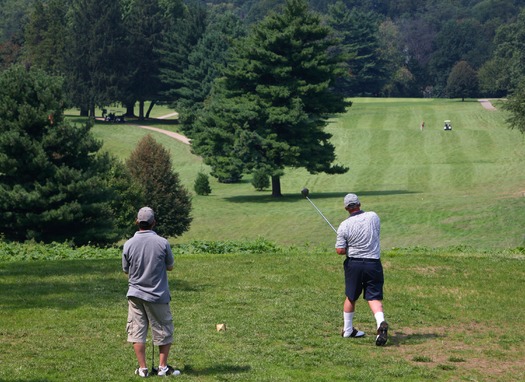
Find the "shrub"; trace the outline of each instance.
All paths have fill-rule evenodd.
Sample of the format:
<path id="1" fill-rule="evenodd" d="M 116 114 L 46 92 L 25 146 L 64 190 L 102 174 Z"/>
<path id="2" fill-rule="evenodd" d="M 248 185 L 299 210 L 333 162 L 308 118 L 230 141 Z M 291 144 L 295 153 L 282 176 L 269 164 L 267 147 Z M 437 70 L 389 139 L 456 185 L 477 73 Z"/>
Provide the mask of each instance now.
<path id="1" fill-rule="evenodd" d="M 253 172 L 252 186 L 253 185 L 256 190 L 261 191 L 269 187 L 270 185 L 269 175 L 265 172 L 260 170 Z"/>
<path id="2" fill-rule="evenodd" d="M 191 209 L 191 198 L 189 192 L 180 182 L 178 173 L 172 170 L 171 156 L 168 150 L 158 143 L 148 133 L 139 143 L 126 162 L 127 167 L 136 184 L 141 186 L 144 197 L 144 204 L 150 207 L 155 211 L 157 224 L 154 230 L 160 235 L 176 237 L 188 230 L 192 219 L 190 215 Z M 136 211 L 143 205 L 137 205 Z"/>
<path id="3" fill-rule="evenodd" d="M 195 191 L 197 195 L 208 195 L 212 192 L 209 181 L 209 176 L 201 172 L 199 172 L 195 181 L 194 186 L 194 191 Z"/>

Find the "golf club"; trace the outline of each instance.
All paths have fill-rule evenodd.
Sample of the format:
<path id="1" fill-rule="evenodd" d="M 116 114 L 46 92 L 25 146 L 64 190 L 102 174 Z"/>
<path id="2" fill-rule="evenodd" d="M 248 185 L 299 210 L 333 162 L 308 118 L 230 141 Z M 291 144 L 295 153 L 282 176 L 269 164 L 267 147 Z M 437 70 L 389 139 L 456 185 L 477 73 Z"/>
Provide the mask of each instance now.
<path id="1" fill-rule="evenodd" d="M 151 375 L 157 375 L 158 373 L 157 367 L 156 369 L 155 367 L 154 361 L 154 357 L 155 347 L 153 341 L 153 337 L 152 340 L 152 364 Z"/>
<path id="2" fill-rule="evenodd" d="M 303 188 L 301 192 L 301 193 L 312 205 L 323 218 L 328 224 L 337 235 L 337 231 L 323 214 L 308 197 L 309 193 L 309 192 L 308 188 Z"/>

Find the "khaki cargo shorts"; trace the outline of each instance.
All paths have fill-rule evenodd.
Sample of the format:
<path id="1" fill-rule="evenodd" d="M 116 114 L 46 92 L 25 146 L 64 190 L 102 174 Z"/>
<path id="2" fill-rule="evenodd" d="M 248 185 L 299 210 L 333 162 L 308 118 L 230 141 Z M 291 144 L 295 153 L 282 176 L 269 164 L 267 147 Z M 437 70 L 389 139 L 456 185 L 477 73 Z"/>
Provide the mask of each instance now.
<path id="1" fill-rule="evenodd" d="M 146 343 L 148 331 L 148 324 L 151 324 L 153 342 L 155 346 L 159 346 L 173 343 L 173 333 L 174 329 L 172 315 L 170 309 L 169 303 L 151 303 L 135 297 L 128 297 L 128 317 L 126 330 L 128 334 L 127 342 L 138 343 Z"/>

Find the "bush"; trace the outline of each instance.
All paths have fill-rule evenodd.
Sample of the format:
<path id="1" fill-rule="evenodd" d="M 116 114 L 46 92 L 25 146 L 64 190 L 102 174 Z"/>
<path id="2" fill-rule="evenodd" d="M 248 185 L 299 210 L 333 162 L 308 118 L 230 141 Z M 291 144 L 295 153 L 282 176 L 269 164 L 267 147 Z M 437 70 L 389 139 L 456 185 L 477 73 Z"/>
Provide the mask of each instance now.
<path id="1" fill-rule="evenodd" d="M 209 176 L 203 173 L 199 172 L 195 181 L 194 186 L 194 191 L 195 191 L 197 195 L 203 195 L 205 196 L 210 194 L 212 190 L 211 189 L 209 181 Z"/>
<path id="2" fill-rule="evenodd" d="M 144 197 L 140 202 L 150 207 L 155 211 L 156 221 L 155 231 L 160 235 L 165 236 L 177 237 L 188 230 L 192 221 L 191 212 L 191 198 L 187 189 L 181 184 L 178 173 L 173 170 L 169 151 L 156 141 L 148 133 L 138 144 L 126 162 L 127 167 L 136 184 L 141 186 Z M 137 211 L 142 205 L 135 205 Z"/>
<path id="3" fill-rule="evenodd" d="M 269 187 L 270 185 L 269 175 L 266 172 L 258 170 L 260 171 L 255 171 L 253 174 L 252 184 L 256 190 L 261 191 Z"/>

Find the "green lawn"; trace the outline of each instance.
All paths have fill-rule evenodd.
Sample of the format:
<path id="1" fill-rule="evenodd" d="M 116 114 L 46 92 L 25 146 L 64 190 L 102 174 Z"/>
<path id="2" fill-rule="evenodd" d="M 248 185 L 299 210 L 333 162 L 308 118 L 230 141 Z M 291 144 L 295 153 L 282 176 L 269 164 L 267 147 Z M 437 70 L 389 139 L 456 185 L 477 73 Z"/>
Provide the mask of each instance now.
<path id="1" fill-rule="evenodd" d="M 200 251 L 178 252 L 174 271 L 169 274 L 176 333 L 170 362 L 182 370 L 181 381 L 403 381 L 463 381 L 504 382 L 525 380 L 525 336 L 520 328 L 524 318 L 522 304 L 525 298 L 524 235 L 525 217 L 524 136 L 506 128 L 502 111 L 486 111 L 476 101 L 438 100 L 356 99 L 351 109 L 329 126 L 340 162 L 351 168 L 347 175 L 310 175 L 302 169 L 290 169 L 282 179 L 284 198 L 273 199 L 268 191 L 255 192 L 248 177 L 239 184 L 219 184 L 213 180 L 211 196 L 193 196 L 193 223 L 189 232 L 171 241 L 177 251 L 198 244 Z M 0 246 L 0 381 L 134 381 L 135 356 L 125 334 L 127 284 L 117 249 L 46 247 L 33 243 Z M 341 203 L 346 192 L 357 192 L 365 209 L 375 210 L 382 219 L 383 264 L 385 271 L 385 312 L 391 328 L 387 347 L 374 346 L 374 320 L 363 301 L 358 302 L 355 325 L 369 334 L 361 340 L 341 339 L 343 289 L 342 259 L 334 253 L 334 233 L 299 192 L 305 186 L 311 190 L 310 197 L 335 226 L 346 216 Z M 208 171 L 201 159 L 191 154 L 190 147 L 169 137 L 131 125 L 97 124 L 93 133 L 104 142 L 104 148 L 124 160 L 144 134 L 151 134 L 171 151 L 174 168 L 190 190 L 198 171 Z M 268 248 L 254 253 L 228 253 L 219 255 L 219 239 L 235 250 L 234 242 L 247 242 L 248 248 Z M 454 130 L 446 133 L 441 128 L 445 119 L 452 120 Z M 260 237 L 281 246 L 276 249 L 255 240 Z M 226 332 L 216 332 L 215 324 L 226 323 Z M 152 352 L 148 345 L 148 366 Z M 418 129 L 423 119 L 425 131 Z"/>
<path id="2" fill-rule="evenodd" d="M 339 162 L 351 168 L 345 175 L 312 175 L 301 169 L 288 169 L 281 180 L 284 197 L 279 199 L 272 198 L 269 191 L 257 192 L 252 186 L 248 176 L 239 184 L 219 184 L 211 177 L 212 195 L 193 197 L 193 222 L 189 231 L 172 242 L 185 243 L 194 240 L 240 240 L 261 237 L 285 245 L 333 247 L 334 233 L 308 202 L 301 198 L 300 191 L 305 186 L 310 189 L 310 197 L 335 227 L 346 217 L 341 198 L 348 192 L 355 192 L 361 197 L 363 208 L 376 211 L 382 219 L 382 248 L 425 246 L 431 247 L 470 246 L 481 248 L 505 248 L 525 245 L 524 227 L 525 223 L 525 136 L 505 126 L 505 112 L 485 110 L 476 100 L 392 99 L 354 99 L 348 113 L 334 120 L 327 129 L 332 135 Z M 199 171 L 209 171 L 200 158 L 192 155 L 189 147 L 162 134 L 131 126 L 100 124 L 94 128 L 95 135 L 104 141 L 104 147 L 124 160 L 143 134 L 151 134 L 171 151 L 174 169 L 179 173 L 184 184 L 193 192 L 193 183 Z M 451 119 L 453 131 L 443 131 L 444 119 Z M 425 121 L 424 132 L 419 129 L 421 121 Z M 165 108 L 160 114 L 170 112 Z"/>
<path id="3" fill-rule="evenodd" d="M 175 323 L 175 340 L 170 361 L 182 370 L 181 381 L 401 381 L 523 381 L 525 377 L 525 336 L 521 328 L 524 317 L 521 305 L 525 298 L 525 253 L 440 251 L 390 251 L 382 253 L 385 272 L 385 313 L 391 327 L 387 347 L 375 347 L 374 318 L 363 301 L 358 301 L 355 325 L 369 334 L 361 339 L 343 339 L 339 335 L 342 323 L 343 281 L 341 258 L 329 250 L 305 255 L 301 250 L 283 253 L 206 255 L 177 255 L 175 270 L 169 274 Z M 0 262 L 0 381 L 134 381 L 135 356 L 125 334 L 127 307 L 125 297 L 128 282 L 120 269 L 120 259 L 116 256 L 109 259 Z M 215 331 L 218 323 L 226 323 L 226 332 Z M 150 344 L 147 348 L 148 367 L 152 365 Z"/>

